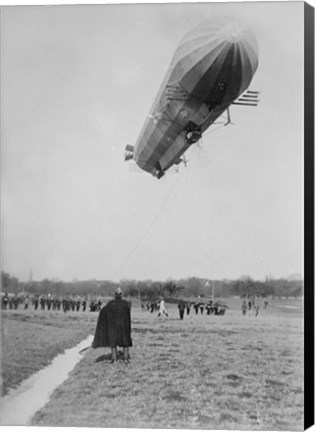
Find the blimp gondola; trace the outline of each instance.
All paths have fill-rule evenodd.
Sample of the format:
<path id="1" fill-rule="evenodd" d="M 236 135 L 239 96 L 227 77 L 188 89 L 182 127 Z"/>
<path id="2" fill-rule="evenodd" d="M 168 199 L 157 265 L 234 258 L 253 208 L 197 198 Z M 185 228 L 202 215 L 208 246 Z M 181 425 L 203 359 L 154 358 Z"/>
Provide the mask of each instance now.
<path id="1" fill-rule="evenodd" d="M 258 66 L 258 45 L 255 35 L 247 26 L 240 22 L 224 18 L 200 23 L 182 39 L 175 53 L 149 113 L 138 138 L 134 146 L 127 145 L 125 151 L 125 160 L 133 159 L 140 168 L 160 179 L 171 166 L 179 164 L 185 160 L 183 156 L 187 149 L 201 139 L 203 133 L 221 116 L 228 110 L 231 104 L 250 106 L 257 106 L 259 92 L 248 90 Z"/>

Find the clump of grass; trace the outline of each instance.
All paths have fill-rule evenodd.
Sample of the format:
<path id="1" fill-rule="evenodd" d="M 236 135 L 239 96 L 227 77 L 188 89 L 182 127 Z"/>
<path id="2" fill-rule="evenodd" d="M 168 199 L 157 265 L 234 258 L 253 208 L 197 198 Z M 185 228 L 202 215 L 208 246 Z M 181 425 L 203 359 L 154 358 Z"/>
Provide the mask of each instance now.
<path id="1" fill-rule="evenodd" d="M 242 398 L 250 398 L 254 395 L 250 392 L 244 391 L 238 395 Z"/>
<path id="2" fill-rule="evenodd" d="M 186 401 L 187 399 L 187 398 L 183 396 L 180 392 L 172 390 L 171 390 L 162 398 L 165 400 L 171 402 L 179 402 Z"/>
<path id="3" fill-rule="evenodd" d="M 276 386 L 285 386 L 286 384 L 287 383 L 277 380 L 271 379 L 267 379 L 265 380 L 267 385 Z"/>
<path id="4" fill-rule="evenodd" d="M 229 378 L 227 379 L 234 381 L 239 381 L 243 379 L 239 376 L 235 374 L 229 374 L 225 376 L 227 377 L 225 378 Z"/>

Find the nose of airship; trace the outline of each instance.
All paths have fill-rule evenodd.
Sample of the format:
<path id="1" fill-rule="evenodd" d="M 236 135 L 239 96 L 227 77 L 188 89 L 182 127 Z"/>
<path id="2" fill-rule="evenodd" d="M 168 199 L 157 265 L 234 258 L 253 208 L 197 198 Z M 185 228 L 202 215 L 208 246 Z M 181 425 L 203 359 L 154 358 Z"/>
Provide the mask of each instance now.
<path id="1" fill-rule="evenodd" d="M 189 32 L 186 35 L 182 40 L 177 51 L 177 58 L 181 58 L 191 52 L 201 51 L 209 53 L 220 48 L 221 52 L 229 49 L 231 45 L 237 45 L 244 51 L 249 51 L 252 57 L 253 63 L 257 62 L 258 56 L 258 44 L 255 36 L 251 29 L 243 23 L 237 20 L 219 17 L 211 20 L 201 22 Z"/>
<path id="2" fill-rule="evenodd" d="M 249 49 L 255 57 L 258 57 L 258 44 L 255 36 L 251 29 L 247 26 L 241 22 L 233 20 L 226 19 L 219 21 L 218 25 L 213 25 L 213 29 L 211 31 L 211 25 L 209 22 L 209 36 L 212 37 L 216 34 L 217 41 L 224 42 L 227 44 L 234 44 L 243 46 L 245 44 L 247 49 Z"/>
<path id="3" fill-rule="evenodd" d="M 222 29 L 221 30 L 222 36 L 225 40 L 230 42 L 232 43 L 236 43 L 242 40 L 246 37 L 245 32 L 246 34 L 246 28 L 239 22 L 231 21 L 227 21 L 226 23 L 222 25 Z"/>
<path id="4" fill-rule="evenodd" d="M 198 81 L 202 79 L 207 82 L 210 88 L 218 77 L 229 81 L 233 87 L 233 91 L 231 97 L 247 88 L 258 67 L 258 44 L 255 35 L 249 27 L 237 20 L 226 18 L 217 18 L 210 21 L 204 21 L 199 24 L 186 35 L 181 42 L 177 50 L 173 59 L 173 66 L 177 65 L 182 75 L 182 84 L 187 90 L 191 91 L 193 86 L 197 88 L 194 82 L 195 76 Z"/>

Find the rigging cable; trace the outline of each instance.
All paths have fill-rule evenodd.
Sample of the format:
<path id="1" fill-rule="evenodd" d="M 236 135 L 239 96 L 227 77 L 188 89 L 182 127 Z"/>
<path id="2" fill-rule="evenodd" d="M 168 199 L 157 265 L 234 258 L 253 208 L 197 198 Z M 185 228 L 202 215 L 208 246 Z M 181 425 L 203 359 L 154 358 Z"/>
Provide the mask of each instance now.
<path id="1" fill-rule="evenodd" d="M 177 184 L 180 177 L 180 175 L 179 174 L 171 189 L 169 193 L 166 197 L 155 216 L 148 227 L 144 232 L 142 236 L 138 242 L 136 244 L 125 259 L 114 273 L 112 277 L 113 280 L 116 277 L 119 272 L 132 256 L 141 244 L 148 234 L 160 215 L 165 205 L 171 196 Z"/>
<path id="2" fill-rule="evenodd" d="M 191 171 L 190 167 L 192 162 L 196 147 L 195 145 L 192 149 L 189 166 L 186 170 L 186 176 L 185 176 L 183 192 L 180 203 L 178 207 L 178 212 L 176 216 L 179 214 L 182 215 L 183 211 L 182 212 L 184 205 L 184 200 L 187 201 L 186 190 L 189 176 Z M 170 251 L 174 250 L 173 249 L 175 235 L 177 232 L 182 221 L 182 218 L 180 218 L 176 217 L 174 223 L 174 225 L 170 243 Z M 166 269 L 166 273 L 168 272 L 170 260 L 169 259 Z M 179 218 L 179 223 L 177 224 L 175 223 Z"/>

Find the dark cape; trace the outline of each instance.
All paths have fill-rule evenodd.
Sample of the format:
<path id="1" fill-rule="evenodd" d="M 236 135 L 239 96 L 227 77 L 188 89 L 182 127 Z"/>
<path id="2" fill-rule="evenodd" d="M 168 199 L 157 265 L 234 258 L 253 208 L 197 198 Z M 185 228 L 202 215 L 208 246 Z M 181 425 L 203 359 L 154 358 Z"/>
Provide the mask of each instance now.
<path id="1" fill-rule="evenodd" d="M 99 315 L 94 337 L 92 348 L 105 347 L 114 347 L 118 346 L 123 347 L 128 347 L 132 346 L 131 333 L 131 323 L 130 304 L 125 300 L 117 298 L 111 301 L 101 309 Z"/>

